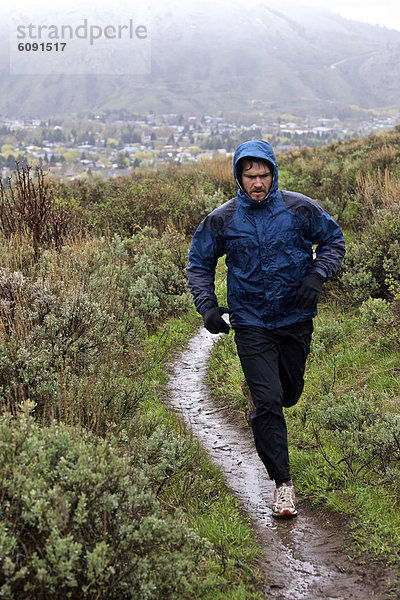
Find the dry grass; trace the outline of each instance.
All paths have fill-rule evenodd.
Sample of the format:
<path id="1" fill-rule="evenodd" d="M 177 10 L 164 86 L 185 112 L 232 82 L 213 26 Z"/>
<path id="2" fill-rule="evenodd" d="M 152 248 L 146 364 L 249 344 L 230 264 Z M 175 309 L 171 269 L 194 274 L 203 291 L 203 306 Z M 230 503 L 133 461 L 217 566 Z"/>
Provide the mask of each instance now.
<path id="1" fill-rule="evenodd" d="M 209 161 L 209 159 L 200 161 L 199 166 L 201 170 L 205 170 L 208 172 L 212 179 L 218 181 L 223 187 L 227 187 L 232 184 L 233 177 L 232 172 L 232 159 L 225 156 L 218 156 Z"/>
<path id="2" fill-rule="evenodd" d="M 366 211 L 372 215 L 375 221 L 380 209 L 384 209 L 386 215 L 389 211 L 392 214 L 398 213 L 400 206 L 400 180 L 396 177 L 386 168 L 383 173 L 379 168 L 376 172 L 362 174 L 358 174 L 356 179 L 358 195 L 362 198 L 365 203 Z"/>

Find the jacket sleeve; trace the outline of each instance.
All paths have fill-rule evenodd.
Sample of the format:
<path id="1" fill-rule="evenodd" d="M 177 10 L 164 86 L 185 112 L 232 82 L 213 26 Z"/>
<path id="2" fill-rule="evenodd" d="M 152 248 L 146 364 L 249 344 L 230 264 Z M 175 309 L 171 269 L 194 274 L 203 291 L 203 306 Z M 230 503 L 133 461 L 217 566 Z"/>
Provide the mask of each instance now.
<path id="1" fill-rule="evenodd" d="M 312 271 L 322 276 L 325 281 L 332 278 L 338 270 L 343 260 L 345 253 L 345 244 L 343 234 L 338 224 L 320 207 L 320 211 L 312 215 L 309 222 L 309 238 L 312 243 L 316 245 L 315 258 Z"/>
<path id="2" fill-rule="evenodd" d="M 202 315 L 210 308 L 219 304 L 215 292 L 215 269 L 219 258 L 224 253 L 219 235 L 211 226 L 211 219 L 209 215 L 200 225 L 194 234 L 189 254 L 189 263 L 186 269 L 188 280 L 188 286 L 193 296 L 195 306 L 198 312 Z"/>

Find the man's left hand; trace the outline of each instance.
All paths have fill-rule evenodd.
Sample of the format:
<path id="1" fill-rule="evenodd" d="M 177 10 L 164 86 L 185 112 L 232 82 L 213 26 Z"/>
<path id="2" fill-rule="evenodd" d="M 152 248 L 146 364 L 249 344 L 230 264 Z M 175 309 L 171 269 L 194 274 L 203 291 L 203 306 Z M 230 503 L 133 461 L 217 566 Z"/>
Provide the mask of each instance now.
<path id="1" fill-rule="evenodd" d="M 323 278 L 318 274 L 312 273 L 293 284 L 291 284 L 293 288 L 297 288 L 298 292 L 296 296 L 296 304 L 299 308 L 306 309 L 317 305 L 322 291 L 323 283 Z"/>

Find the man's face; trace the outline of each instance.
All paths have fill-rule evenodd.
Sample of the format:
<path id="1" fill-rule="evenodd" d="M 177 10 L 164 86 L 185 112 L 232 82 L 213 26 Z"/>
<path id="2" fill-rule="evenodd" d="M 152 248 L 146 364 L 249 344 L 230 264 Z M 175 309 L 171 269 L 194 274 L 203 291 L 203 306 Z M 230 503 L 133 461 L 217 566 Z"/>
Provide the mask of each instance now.
<path id="1" fill-rule="evenodd" d="M 263 200 L 268 194 L 272 185 L 272 174 L 269 166 L 265 163 L 252 161 L 252 163 L 247 159 L 243 159 L 242 182 L 242 186 L 247 195 L 252 199 L 259 201 Z"/>

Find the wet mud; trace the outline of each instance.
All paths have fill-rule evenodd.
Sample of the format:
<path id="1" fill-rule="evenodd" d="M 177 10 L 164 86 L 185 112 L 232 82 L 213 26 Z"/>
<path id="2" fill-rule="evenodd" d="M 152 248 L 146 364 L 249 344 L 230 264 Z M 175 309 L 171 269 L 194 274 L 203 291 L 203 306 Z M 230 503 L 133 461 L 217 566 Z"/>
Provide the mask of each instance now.
<path id="1" fill-rule="evenodd" d="M 205 380 L 208 359 L 211 348 L 219 336 L 211 335 L 203 327 L 191 340 L 185 349 L 175 360 L 171 368 L 168 389 L 169 403 L 187 425 L 215 463 L 220 466 L 228 484 L 250 518 L 262 549 L 260 565 L 265 584 L 265 598 L 286 600 L 349 600 L 384 600 L 398 597 L 389 594 L 387 582 L 391 574 L 384 566 L 372 563 L 365 565 L 349 560 L 344 549 L 349 541 L 338 517 L 329 514 L 330 525 L 327 521 L 327 514 L 313 507 L 305 500 L 298 497 L 299 517 L 291 520 L 277 520 L 272 517 L 270 508 L 274 487 L 256 453 L 251 430 L 242 413 L 211 401 Z"/>

